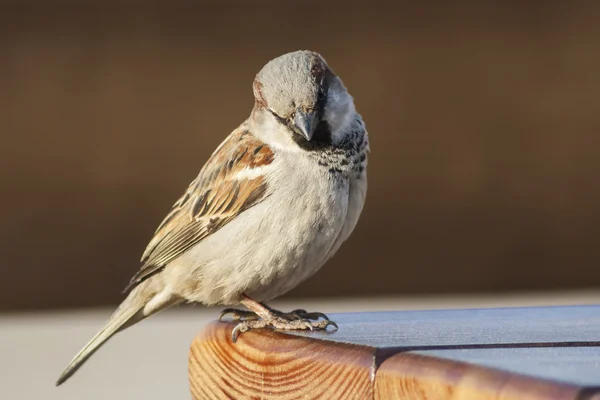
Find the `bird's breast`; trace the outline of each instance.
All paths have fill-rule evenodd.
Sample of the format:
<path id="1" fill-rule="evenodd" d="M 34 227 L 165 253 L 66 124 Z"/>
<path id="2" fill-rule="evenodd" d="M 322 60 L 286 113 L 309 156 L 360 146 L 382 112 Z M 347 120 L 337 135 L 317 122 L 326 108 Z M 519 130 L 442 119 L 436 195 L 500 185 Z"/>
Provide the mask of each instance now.
<path id="1" fill-rule="evenodd" d="M 268 218 L 269 248 L 272 253 L 263 272 L 264 279 L 261 285 L 252 293 L 263 300 L 268 300 L 286 292 L 315 273 L 327 260 L 333 247 L 343 228 L 348 208 L 349 183 L 347 178 L 333 176 L 328 172 L 309 163 L 302 169 L 297 169 L 281 179 L 287 179 L 287 185 L 278 185 L 280 192 L 274 191 L 269 199 L 272 205 Z"/>
<path id="2" fill-rule="evenodd" d="M 197 245 L 174 263 L 173 274 L 179 276 L 185 274 L 190 276 L 190 281 L 197 281 L 193 290 L 183 296 L 189 300 L 212 304 L 236 304 L 243 292 L 261 302 L 267 301 L 288 291 L 315 273 L 332 254 L 336 241 L 343 229 L 348 209 L 349 183 L 348 178 L 332 176 L 327 170 L 317 167 L 309 159 L 297 158 L 288 159 L 276 158 L 272 171 L 267 175 L 268 195 L 263 201 L 247 210 Z"/>

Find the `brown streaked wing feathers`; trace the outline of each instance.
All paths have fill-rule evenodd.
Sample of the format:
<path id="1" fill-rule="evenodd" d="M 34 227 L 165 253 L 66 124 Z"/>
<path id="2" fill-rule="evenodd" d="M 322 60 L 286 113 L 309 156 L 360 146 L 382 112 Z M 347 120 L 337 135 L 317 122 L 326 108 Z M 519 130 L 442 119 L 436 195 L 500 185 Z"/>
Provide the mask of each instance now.
<path id="1" fill-rule="evenodd" d="M 189 186 L 185 193 L 172 207 L 170 212 L 158 227 L 153 238 L 148 245 L 142 257 L 143 265 L 140 270 L 131 280 L 125 292 L 161 270 L 170 262 L 199 242 L 225 225 L 242 212 L 263 200 L 267 195 L 266 181 L 261 176 L 251 179 L 232 179 L 234 175 L 246 168 L 250 169 L 268 165 L 273 161 L 273 154 L 269 147 L 245 130 L 237 130 L 232 133 L 211 157 L 202 169 L 199 175 Z"/>

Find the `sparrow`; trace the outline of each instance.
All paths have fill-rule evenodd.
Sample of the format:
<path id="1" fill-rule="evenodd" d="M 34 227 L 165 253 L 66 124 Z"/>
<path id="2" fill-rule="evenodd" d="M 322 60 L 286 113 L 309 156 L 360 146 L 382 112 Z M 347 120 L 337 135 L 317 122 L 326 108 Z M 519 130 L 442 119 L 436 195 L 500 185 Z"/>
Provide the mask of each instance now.
<path id="1" fill-rule="evenodd" d="M 353 100 L 339 77 L 334 74 L 322 56 L 313 51 L 296 51 L 277 57 L 266 64 L 255 77 L 253 84 L 254 106 L 249 117 L 220 144 L 156 230 L 142 257 L 142 267 L 132 278 L 125 292 L 129 293 L 104 326 L 73 359 L 57 381 L 57 386 L 65 381 L 102 345 L 115 334 L 165 308 L 185 302 L 228 306 L 241 304 L 249 310 L 225 309 L 219 317 L 232 313 L 236 324 L 232 332 L 233 342 L 242 332 L 258 328 L 281 330 L 338 328 L 325 314 L 298 310 L 286 313 L 270 308 L 266 302 L 285 293 L 312 275 L 333 256 L 354 229 L 364 204 L 367 188 L 366 166 L 369 149 L 368 135 L 361 116 L 356 112 Z"/>

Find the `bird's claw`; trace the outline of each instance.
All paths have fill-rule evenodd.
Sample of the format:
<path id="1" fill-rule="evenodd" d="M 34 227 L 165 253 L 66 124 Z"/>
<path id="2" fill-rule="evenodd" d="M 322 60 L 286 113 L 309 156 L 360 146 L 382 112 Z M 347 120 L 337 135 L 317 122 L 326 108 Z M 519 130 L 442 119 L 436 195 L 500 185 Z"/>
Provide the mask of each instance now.
<path id="1" fill-rule="evenodd" d="M 330 332 L 334 332 L 338 330 L 339 328 L 337 324 L 333 321 L 327 319 L 325 322 L 326 322 L 324 329 L 326 330 L 328 326 L 333 326 L 335 329 L 332 331 Z"/>
<path id="2" fill-rule="evenodd" d="M 325 314 L 321 313 L 308 313 L 304 310 L 295 310 L 289 313 L 273 312 L 272 318 L 264 319 L 245 319 L 238 322 L 232 331 L 231 336 L 232 341 L 234 344 L 242 333 L 254 329 L 269 328 L 275 330 L 305 330 L 316 331 L 314 330 L 326 331 L 329 326 L 336 328 L 332 332 L 338 331 L 338 325 L 333 321 L 329 320 Z"/>
<path id="3" fill-rule="evenodd" d="M 236 343 L 237 339 L 241 333 L 248 331 L 250 328 L 245 325 L 244 322 L 239 322 L 233 329 L 231 335 L 231 339 L 233 343 Z"/>
<path id="4" fill-rule="evenodd" d="M 321 318 L 324 320 L 330 320 L 326 314 L 319 312 L 310 312 L 310 313 L 303 309 L 298 309 L 292 311 L 288 313 L 280 313 L 279 315 L 284 318 L 291 319 L 305 319 L 317 321 Z"/>

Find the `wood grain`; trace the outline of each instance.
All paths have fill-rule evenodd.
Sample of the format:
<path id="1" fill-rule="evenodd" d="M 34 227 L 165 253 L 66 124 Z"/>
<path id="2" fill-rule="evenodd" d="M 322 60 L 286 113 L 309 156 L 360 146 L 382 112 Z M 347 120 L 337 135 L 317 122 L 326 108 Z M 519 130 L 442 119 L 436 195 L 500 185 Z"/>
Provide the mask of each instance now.
<path id="1" fill-rule="evenodd" d="M 538 379 L 490 368 L 417 354 L 401 353 L 386 359 L 377 370 L 375 383 L 374 396 L 375 400 L 394 399 L 419 400 L 423 399 L 434 400 L 448 400 L 452 399 L 471 400 L 507 400 L 511 399 L 520 400 L 577 400 L 582 388 L 573 385 Z"/>
<path id="2" fill-rule="evenodd" d="M 192 395 L 194 399 L 367 399 L 373 398 L 372 378 L 374 371 L 375 349 L 371 347 L 325 342 L 308 338 L 295 337 L 266 330 L 252 331 L 242 334 L 234 345 L 230 339 L 232 324 L 215 322 L 207 327 L 194 341 L 191 348 L 189 363 L 189 376 Z"/>
<path id="3" fill-rule="evenodd" d="M 291 331 L 282 333 L 265 330 L 250 331 L 242 334 L 235 345 L 230 340 L 232 323 L 212 323 L 195 339 L 190 352 L 189 376 L 193 399 L 328 399 L 501 400 L 600 400 L 600 306 L 554 307 L 391 312 L 381 313 L 353 313 L 330 315 L 340 326 L 336 333 Z"/>

